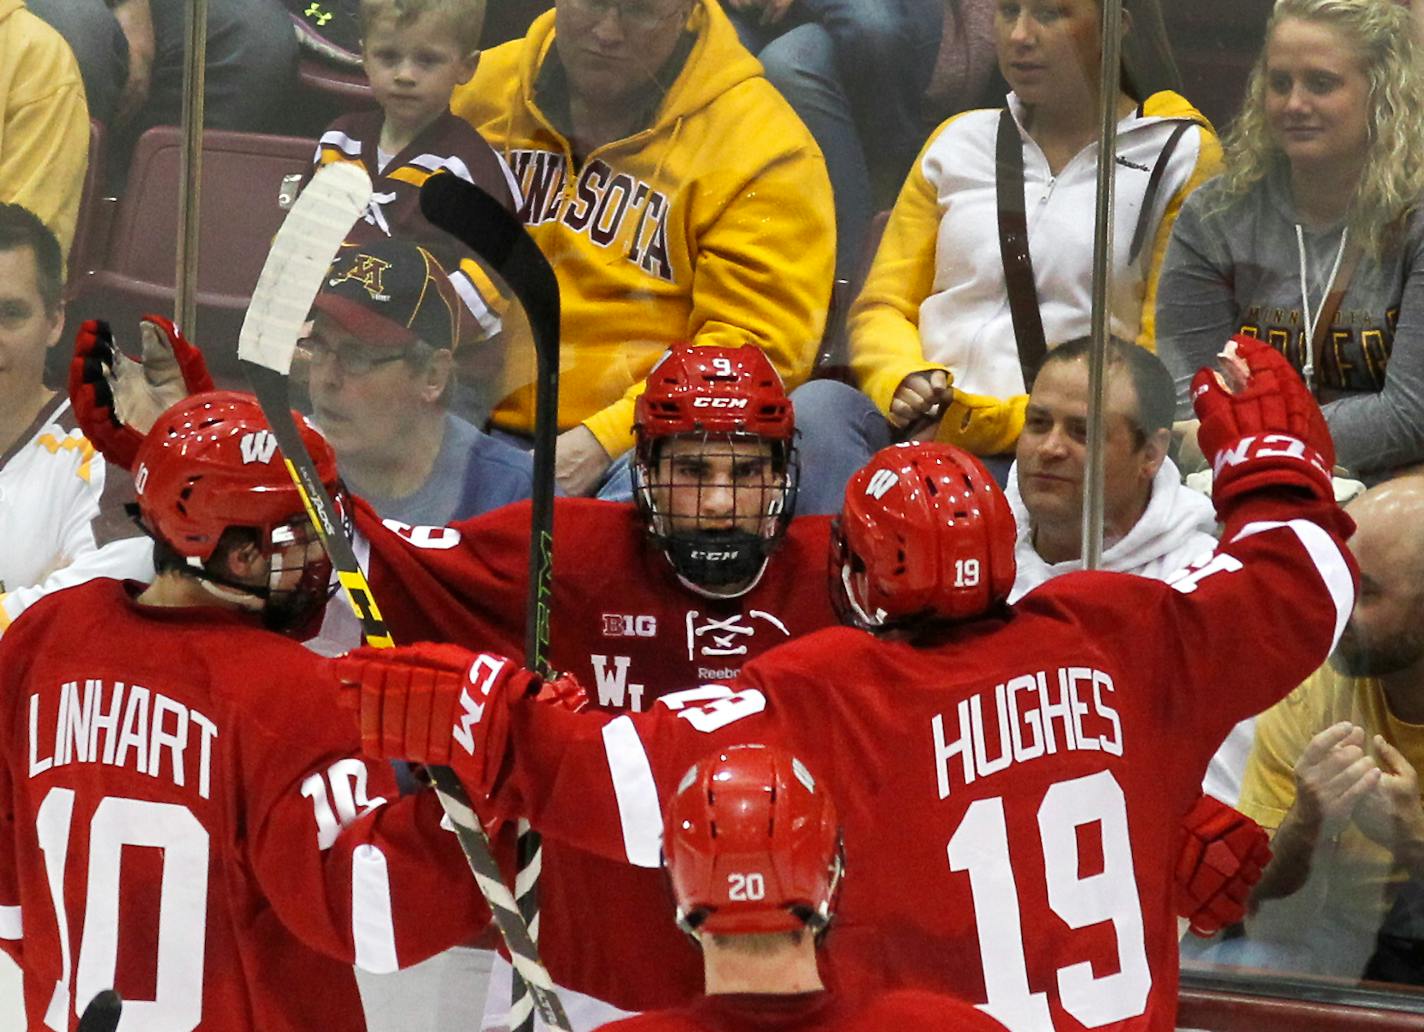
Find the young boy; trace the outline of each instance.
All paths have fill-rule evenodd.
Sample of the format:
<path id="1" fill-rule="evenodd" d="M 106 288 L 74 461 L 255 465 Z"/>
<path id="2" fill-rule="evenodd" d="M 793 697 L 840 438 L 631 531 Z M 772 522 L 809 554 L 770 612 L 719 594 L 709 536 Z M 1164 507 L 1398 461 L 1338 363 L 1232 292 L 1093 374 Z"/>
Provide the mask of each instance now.
<path id="1" fill-rule="evenodd" d="M 500 329 L 498 313 L 503 307 L 497 290 L 476 264 L 452 247 L 453 241 L 427 222 L 419 210 L 418 189 L 432 174 L 450 173 L 478 185 L 514 211 L 518 188 L 505 162 L 470 125 L 450 112 L 451 92 L 473 76 L 479 57 L 478 43 L 484 18 L 484 0 L 362 0 L 359 7 L 363 61 L 379 109 L 339 117 L 321 136 L 314 159 L 314 168 L 342 160 L 360 164 L 372 178 L 373 196 L 363 221 L 354 228 L 347 242 L 360 244 L 391 235 L 408 238 L 428 248 L 452 272 L 451 281 L 474 317 L 474 338 L 490 337 Z"/>

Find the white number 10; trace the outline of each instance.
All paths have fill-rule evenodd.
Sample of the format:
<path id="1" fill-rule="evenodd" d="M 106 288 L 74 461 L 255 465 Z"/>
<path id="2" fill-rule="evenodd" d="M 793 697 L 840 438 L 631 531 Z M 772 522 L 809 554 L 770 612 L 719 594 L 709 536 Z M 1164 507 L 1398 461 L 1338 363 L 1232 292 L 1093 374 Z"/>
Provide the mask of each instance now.
<path id="1" fill-rule="evenodd" d="M 1085 1027 L 1095 1028 L 1142 1014 L 1151 984 L 1122 789 L 1109 771 L 1053 784 L 1046 792 L 1037 814 L 1049 907 L 1072 929 L 1110 921 L 1115 932 L 1119 964 L 1117 973 L 1097 978 L 1086 960 L 1057 970 L 1057 986 L 1063 1009 Z M 947 846 L 950 869 L 969 872 L 987 999 L 983 1009 L 1014 1032 L 1054 1032 L 1046 993 L 1029 990 L 1018 894 L 1014 880 L 1002 797 L 992 797 L 972 802 Z M 1078 827 L 1097 822 L 1101 826 L 1103 871 L 1085 878 L 1079 877 Z"/>
<path id="2" fill-rule="evenodd" d="M 97 992 L 115 985 L 120 914 L 119 888 L 123 847 L 154 847 L 163 850 L 154 1000 L 124 1000 L 123 1025 L 151 1032 L 191 1032 L 201 1021 L 209 849 L 209 835 L 194 815 L 183 806 L 118 797 L 103 798 L 90 823 L 82 934 L 76 970 L 73 966 L 64 891 L 75 791 L 58 787 L 49 790 L 36 813 L 36 827 L 58 926 L 62 971 L 45 1017 L 45 1025 L 60 1032 L 70 1027 L 68 1011 L 79 1012 Z"/>

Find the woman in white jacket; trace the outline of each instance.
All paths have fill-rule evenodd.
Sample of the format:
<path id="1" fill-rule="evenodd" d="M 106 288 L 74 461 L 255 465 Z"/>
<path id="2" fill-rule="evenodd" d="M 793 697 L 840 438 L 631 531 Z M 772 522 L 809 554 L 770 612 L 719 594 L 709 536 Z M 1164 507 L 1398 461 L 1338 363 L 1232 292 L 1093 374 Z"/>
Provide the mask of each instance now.
<path id="1" fill-rule="evenodd" d="M 1070 340 L 1089 331 L 1100 60 L 1099 0 L 1005 0 L 998 5 L 995 29 L 999 67 L 1012 88 L 1005 109 L 971 111 L 943 123 L 926 144 L 900 193 L 864 288 L 850 315 L 851 364 L 858 383 L 898 429 L 942 412 L 938 437 L 985 456 L 1009 452 L 1021 428 L 1026 385 L 1048 341 Z M 1119 117 L 1111 331 L 1150 346 L 1156 274 L 1173 219 L 1184 199 L 1219 163 L 1219 146 L 1207 120 L 1175 92 L 1145 86 L 1163 73 L 1162 63 L 1125 63 L 1121 82 L 1113 84 Z M 1126 45 L 1161 23 L 1150 0 L 1128 0 Z M 1024 324 L 1024 312 L 1037 321 L 1037 328 Z"/>

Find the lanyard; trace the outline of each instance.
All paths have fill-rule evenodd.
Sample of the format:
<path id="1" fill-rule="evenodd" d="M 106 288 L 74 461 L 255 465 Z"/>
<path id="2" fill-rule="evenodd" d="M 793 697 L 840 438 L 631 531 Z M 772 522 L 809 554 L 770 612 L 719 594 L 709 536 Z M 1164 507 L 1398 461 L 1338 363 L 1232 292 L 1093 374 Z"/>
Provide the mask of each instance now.
<path id="1" fill-rule="evenodd" d="M 1305 321 L 1305 333 L 1306 345 L 1302 371 L 1302 375 L 1308 389 L 1315 394 L 1314 369 L 1317 324 L 1324 311 L 1344 258 L 1348 239 L 1348 225 L 1342 230 L 1339 244 L 1321 299 L 1321 306 L 1312 317 L 1307 282 L 1307 268 L 1305 247 L 1302 227 L 1297 222 L 1295 229 L 1298 247 L 1300 280 L 1303 316 Z"/>

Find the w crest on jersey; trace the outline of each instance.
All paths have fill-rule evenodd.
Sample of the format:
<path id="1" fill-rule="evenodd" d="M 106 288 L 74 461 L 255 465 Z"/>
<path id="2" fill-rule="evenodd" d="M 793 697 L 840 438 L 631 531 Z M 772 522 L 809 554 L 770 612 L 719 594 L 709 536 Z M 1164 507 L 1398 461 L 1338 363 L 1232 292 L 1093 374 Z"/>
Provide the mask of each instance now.
<path id="1" fill-rule="evenodd" d="M 245 434 L 239 441 L 243 464 L 261 463 L 265 464 L 270 462 L 275 452 L 277 443 L 275 438 L 271 432 L 266 429 Z"/>

